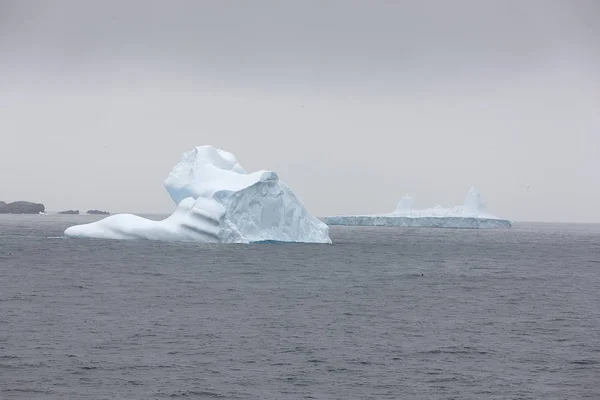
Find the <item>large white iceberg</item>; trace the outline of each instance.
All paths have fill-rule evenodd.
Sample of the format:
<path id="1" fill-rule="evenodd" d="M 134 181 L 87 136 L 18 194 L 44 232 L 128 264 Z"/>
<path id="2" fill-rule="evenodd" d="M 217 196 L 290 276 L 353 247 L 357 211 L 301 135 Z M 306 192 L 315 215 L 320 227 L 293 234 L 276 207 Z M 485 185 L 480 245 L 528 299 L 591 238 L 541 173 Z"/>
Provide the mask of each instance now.
<path id="1" fill-rule="evenodd" d="M 161 221 L 154 221 L 130 214 L 114 215 L 93 223 L 69 227 L 65 232 L 65 236 L 110 239 L 144 239 L 170 241 L 192 241 L 208 243 L 245 243 L 270 241 L 287 242 L 331 243 L 328 226 L 311 215 L 289 187 L 279 180 L 275 172 L 263 170 L 248 174 L 231 153 L 209 146 L 200 146 L 183 154 L 181 161 L 174 167 L 163 184 L 178 207 L 172 215 Z"/>
<path id="2" fill-rule="evenodd" d="M 370 215 L 332 216 L 326 218 L 325 222 L 329 225 L 364 226 L 383 226 L 416 227 L 455 228 L 477 228 L 494 229 L 509 228 L 513 225 L 511 221 L 495 217 L 489 213 L 482 197 L 475 188 L 471 188 L 463 205 L 450 208 L 444 208 L 439 205 L 431 209 L 413 210 L 413 201 L 411 197 L 406 196 L 400 200 L 395 210 L 391 213 L 386 214 Z"/>

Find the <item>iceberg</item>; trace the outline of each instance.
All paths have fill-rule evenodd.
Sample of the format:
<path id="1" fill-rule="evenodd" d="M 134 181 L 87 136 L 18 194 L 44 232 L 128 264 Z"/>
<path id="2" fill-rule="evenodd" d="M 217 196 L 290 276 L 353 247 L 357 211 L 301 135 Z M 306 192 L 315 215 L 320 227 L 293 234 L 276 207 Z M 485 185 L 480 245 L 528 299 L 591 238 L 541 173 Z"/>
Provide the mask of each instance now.
<path id="1" fill-rule="evenodd" d="M 211 146 L 200 146 L 183 154 L 180 162 L 174 166 L 163 184 L 177 207 L 173 214 L 161 221 L 154 221 L 130 214 L 113 215 L 96 222 L 68 227 L 64 233 L 67 237 L 113 239 L 143 239 L 169 241 L 190 241 L 208 243 L 298 242 L 313 243 L 331 243 L 328 226 L 308 212 L 300 200 L 285 183 L 281 182 L 275 172 L 263 170 L 248 174 L 233 154 Z"/>
<path id="2" fill-rule="evenodd" d="M 413 210 L 413 199 L 409 196 L 404 196 L 398 203 L 395 210 L 391 213 L 386 214 L 370 215 L 330 216 L 325 218 L 325 222 L 329 225 L 362 226 L 381 226 L 414 227 L 455 228 L 486 229 L 504 229 L 512 227 L 512 221 L 498 218 L 490 214 L 482 197 L 473 186 L 468 193 L 463 205 L 450 208 L 444 208 L 439 205 L 431 209 Z"/>

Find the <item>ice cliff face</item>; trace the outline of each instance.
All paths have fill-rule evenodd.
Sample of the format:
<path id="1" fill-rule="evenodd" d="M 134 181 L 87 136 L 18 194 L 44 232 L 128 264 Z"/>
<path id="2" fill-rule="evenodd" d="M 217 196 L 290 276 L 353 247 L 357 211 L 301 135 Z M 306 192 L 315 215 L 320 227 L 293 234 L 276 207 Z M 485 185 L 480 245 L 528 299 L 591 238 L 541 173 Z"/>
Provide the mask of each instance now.
<path id="1" fill-rule="evenodd" d="M 266 241 L 324 243 L 331 243 L 327 226 L 310 214 L 288 186 L 281 182 L 275 172 L 269 171 L 246 172 L 231 153 L 209 146 L 200 146 L 183 154 L 181 161 L 174 167 L 164 183 L 166 189 L 177 206 L 175 212 L 163 221 L 153 221 L 129 214 L 115 215 L 94 223 L 70 227 L 65 232 L 66 236 L 117 239 L 144 239 L 174 241 L 193 241 L 209 243 L 246 243 Z"/>

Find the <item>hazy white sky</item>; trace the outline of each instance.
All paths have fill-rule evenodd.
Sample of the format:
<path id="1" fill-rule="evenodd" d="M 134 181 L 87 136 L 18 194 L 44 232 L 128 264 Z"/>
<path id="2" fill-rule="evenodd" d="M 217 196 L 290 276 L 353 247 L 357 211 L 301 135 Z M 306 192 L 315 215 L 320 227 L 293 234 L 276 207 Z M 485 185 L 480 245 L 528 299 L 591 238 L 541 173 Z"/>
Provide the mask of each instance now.
<path id="1" fill-rule="evenodd" d="M 493 214 L 517 220 L 556 221 L 600 221 L 600 2 L 594 0 L 442 1 L 343 0 L 263 1 L 66 1 L 0 0 L 0 201 L 27 200 L 43 202 L 49 210 L 101 208 L 111 211 L 170 212 L 175 207 L 161 184 L 184 150 L 207 143 L 233 152 L 246 170 L 272 169 L 293 188 L 314 215 L 390 212 L 404 194 L 412 194 L 418 207 L 460 204 L 472 184 L 482 192 Z"/>

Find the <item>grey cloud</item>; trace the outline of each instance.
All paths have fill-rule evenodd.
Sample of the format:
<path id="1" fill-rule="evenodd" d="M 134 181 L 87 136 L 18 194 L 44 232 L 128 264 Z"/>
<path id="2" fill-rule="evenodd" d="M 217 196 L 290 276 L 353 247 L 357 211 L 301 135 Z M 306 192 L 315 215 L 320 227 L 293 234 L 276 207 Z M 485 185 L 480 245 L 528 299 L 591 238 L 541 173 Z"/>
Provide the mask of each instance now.
<path id="1" fill-rule="evenodd" d="M 597 23 L 600 7 L 595 1 L 560 2 L 536 0 L 524 1 L 356 1 L 255 1 L 251 2 L 195 1 L 130 1 L 96 1 L 8 2 L 3 24 L 3 53 L 18 60 L 29 61 L 36 68 L 86 72 L 127 67 L 160 71 L 169 74 L 175 71 L 196 78 L 225 76 L 268 79 L 301 78 L 305 80 L 353 81 L 359 84 L 363 81 L 427 79 L 431 75 L 468 76 L 493 73 L 501 74 L 525 68 L 533 68 L 565 55 L 575 59 L 598 59 L 600 29 Z"/>

